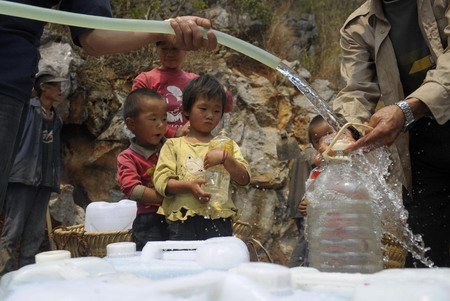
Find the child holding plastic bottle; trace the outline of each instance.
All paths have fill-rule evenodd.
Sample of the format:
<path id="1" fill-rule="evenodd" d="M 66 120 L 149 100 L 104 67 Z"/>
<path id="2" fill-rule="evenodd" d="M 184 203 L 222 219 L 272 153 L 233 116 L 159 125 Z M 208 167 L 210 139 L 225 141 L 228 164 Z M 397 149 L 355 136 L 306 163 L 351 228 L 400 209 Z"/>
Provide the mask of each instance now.
<path id="1" fill-rule="evenodd" d="M 163 41 L 155 43 L 157 44 L 160 62 L 161 66 L 153 69 L 147 72 L 140 73 L 134 80 L 132 90 L 140 88 L 147 88 L 155 90 L 163 96 L 167 104 L 167 127 L 165 135 L 167 138 L 180 137 L 186 135 L 189 130 L 189 123 L 182 111 L 182 99 L 184 87 L 190 80 L 199 76 L 198 74 L 186 72 L 181 67 L 185 59 L 186 51 L 176 48 L 173 44 L 168 41 Z M 227 103 L 223 112 L 231 112 L 233 108 L 233 98 L 231 93 L 227 92 Z"/>
<path id="2" fill-rule="evenodd" d="M 132 226 L 132 236 L 138 251 L 142 249 L 148 241 L 159 241 L 168 239 L 167 225 L 163 216 L 156 213 L 163 199 L 154 189 L 152 176 L 157 162 L 160 150 L 165 139 L 164 134 L 166 130 L 166 110 L 167 106 L 161 95 L 155 91 L 146 88 L 142 88 L 133 91 L 128 95 L 123 105 L 123 114 L 126 127 L 136 136 L 131 141 L 129 148 L 121 152 L 117 158 L 117 178 L 122 191 L 128 198 L 137 202 L 137 215 Z"/>
<path id="3" fill-rule="evenodd" d="M 223 165 L 232 180 L 239 185 L 247 185 L 250 181 L 249 165 L 242 156 L 238 145 L 233 141 L 233 152 L 229 153 L 223 149 L 217 148 L 209 150 L 209 143 L 213 138 L 211 131 L 217 126 L 221 119 L 226 105 L 226 94 L 221 84 L 213 77 L 207 74 L 192 80 L 185 88 L 183 95 L 183 110 L 190 123 L 190 131 L 186 136 L 169 139 L 161 149 L 160 156 L 155 172 L 154 179 L 156 191 L 165 197 L 158 212 L 167 218 L 170 240 L 202 240 L 213 237 L 232 235 L 232 219 L 237 216 L 237 210 L 230 198 L 228 190 L 226 201 L 220 207 L 212 206 L 214 199 L 212 194 L 205 191 L 205 170 L 218 165 Z"/>

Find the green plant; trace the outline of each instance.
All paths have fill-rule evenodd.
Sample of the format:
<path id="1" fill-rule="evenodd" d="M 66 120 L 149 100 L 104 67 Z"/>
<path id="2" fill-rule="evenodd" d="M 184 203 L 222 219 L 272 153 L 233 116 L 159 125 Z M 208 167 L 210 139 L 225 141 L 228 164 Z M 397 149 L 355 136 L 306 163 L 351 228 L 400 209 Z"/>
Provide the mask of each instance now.
<path id="1" fill-rule="evenodd" d="M 266 0 L 232 0 L 231 3 L 235 5 L 239 12 L 244 13 L 248 13 L 252 19 L 257 19 L 261 21 L 266 28 L 270 25 L 273 15 L 272 16 L 270 1 Z"/>

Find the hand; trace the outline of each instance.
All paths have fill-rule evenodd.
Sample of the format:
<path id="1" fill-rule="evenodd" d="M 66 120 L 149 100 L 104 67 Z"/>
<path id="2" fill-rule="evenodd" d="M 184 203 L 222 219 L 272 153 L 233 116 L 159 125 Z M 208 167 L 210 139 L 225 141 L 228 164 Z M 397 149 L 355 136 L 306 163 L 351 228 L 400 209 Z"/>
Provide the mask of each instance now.
<path id="1" fill-rule="evenodd" d="M 204 39 L 202 31 L 198 27 L 200 26 L 206 29 L 211 29 L 211 24 L 210 20 L 194 16 L 184 16 L 169 19 L 169 20 L 174 31 L 175 31 L 174 44 L 176 48 L 184 50 L 196 50 L 200 48 L 206 48 L 212 50 L 217 47 L 217 39 L 212 31 L 207 31 L 207 39 Z"/>
<path id="2" fill-rule="evenodd" d="M 299 213 L 304 217 L 308 216 L 307 215 L 307 210 L 308 200 L 304 199 L 306 200 L 304 200 L 298 204 L 298 208 L 297 209 L 298 213 Z"/>
<path id="3" fill-rule="evenodd" d="M 175 138 L 176 137 L 186 136 L 189 133 L 190 129 L 190 122 L 185 123 L 182 127 L 178 128 L 175 134 Z"/>
<path id="4" fill-rule="evenodd" d="M 400 134 L 403 128 L 405 119 L 402 111 L 397 105 L 391 105 L 383 108 L 376 112 L 371 118 L 368 124 L 366 124 L 374 128 L 373 130 L 364 132 L 364 136 L 354 143 L 347 147 L 346 151 L 352 151 L 361 148 L 376 148 L 382 146 L 390 146 Z"/>
<path id="5" fill-rule="evenodd" d="M 191 182 L 191 190 L 193 195 L 199 202 L 203 204 L 208 203 L 212 195 L 211 194 L 204 191 L 200 186 L 206 184 L 206 181 L 203 179 L 196 179 Z"/>
<path id="6" fill-rule="evenodd" d="M 221 164 L 224 164 L 228 156 L 227 152 L 219 148 L 215 148 L 217 149 L 210 150 L 206 155 L 204 161 L 204 168 L 207 169 L 213 166 Z"/>

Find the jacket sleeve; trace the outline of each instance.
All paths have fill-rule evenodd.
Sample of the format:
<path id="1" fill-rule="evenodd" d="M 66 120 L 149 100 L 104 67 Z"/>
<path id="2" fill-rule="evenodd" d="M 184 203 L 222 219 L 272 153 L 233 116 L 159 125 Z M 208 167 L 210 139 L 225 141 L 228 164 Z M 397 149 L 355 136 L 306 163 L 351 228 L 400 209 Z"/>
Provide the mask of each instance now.
<path id="1" fill-rule="evenodd" d="M 439 55 L 436 64 L 436 69 L 428 71 L 425 79 L 422 85 L 410 95 L 407 98 L 415 97 L 423 101 L 428 107 L 439 124 L 443 124 L 450 119 L 450 45 L 450 19 L 450 8 L 447 8 L 445 15 L 446 23 L 447 25 L 444 30 L 446 40 L 447 48 L 443 50 L 443 53 Z"/>
<path id="2" fill-rule="evenodd" d="M 135 165 L 131 157 L 125 154 L 120 153 L 117 158 L 117 179 L 120 185 L 121 191 L 129 198 L 131 197 L 134 187 L 138 185 L 142 185 L 141 177 L 139 175 Z"/>
<path id="3" fill-rule="evenodd" d="M 342 28 L 340 42 L 342 51 L 341 75 L 344 82 L 344 87 L 338 94 L 333 103 L 333 108 L 336 113 L 350 122 L 360 122 L 368 121 L 373 113 L 380 98 L 380 91 L 376 76 L 375 63 L 372 55 L 369 50 L 369 46 L 365 44 L 364 40 L 358 35 L 356 30 L 351 30 L 351 25 Z"/>
<path id="4" fill-rule="evenodd" d="M 249 176 L 249 183 L 247 183 L 246 185 L 242 185 L 244 186 L 248 185 L 251 181 L 251 172 L 249 164 L 244 158 L 238 145 L 234 140 L 233 143 L 233 157 L 244 167 L 247 172 Z M 235 183 L 237 184 L 236 181 Z"/>
<path id="5" fill-rule="evenodd" d="M 160 151 L 160 152 L 153 178 L 155 189 L 158 193 L 165 197 L 167 196 L 165 192 L 169 179 L 177 179 L 178 177 L 176 173 L 177 171 L 177 158 L 176 153 L 174 150 L 174 145 L 173 141 L 177 139 L 168 139 L 164 144 Z"/>

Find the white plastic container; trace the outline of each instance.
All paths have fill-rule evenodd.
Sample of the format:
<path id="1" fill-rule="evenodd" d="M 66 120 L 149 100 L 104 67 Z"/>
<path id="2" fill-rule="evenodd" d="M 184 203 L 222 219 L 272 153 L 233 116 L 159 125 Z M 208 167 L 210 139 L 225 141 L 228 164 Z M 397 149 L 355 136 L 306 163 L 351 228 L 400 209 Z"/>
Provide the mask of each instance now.
<path id="1" fill-rule="evenodd" d="M 100 202 L 93 202 L 88 205 L 86 209 L 85 228 L 85 232 L 103 232 L 127 230 L 132 228 L 132 224 L 136 216 L 137 208 L 135 201 L 127 200 L 122 200 L 116 203 Z"/>

